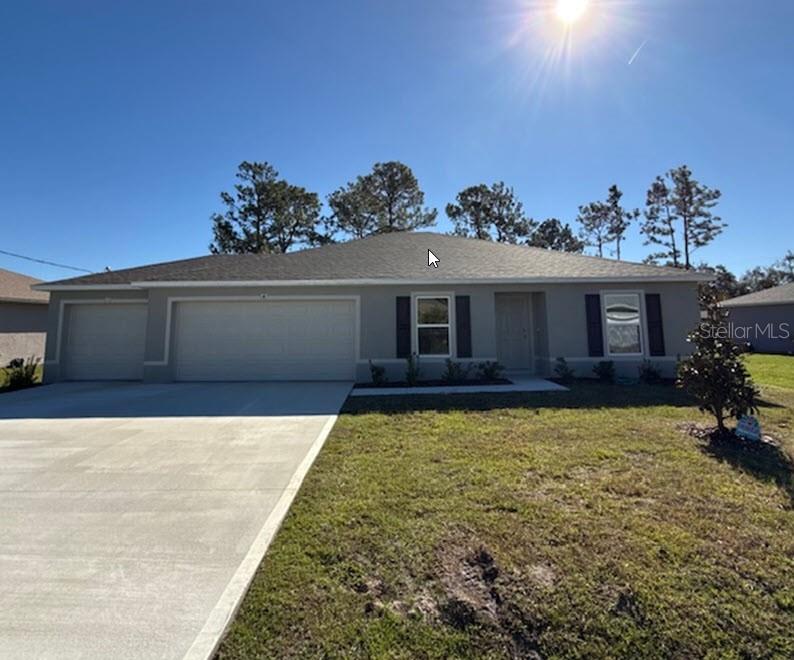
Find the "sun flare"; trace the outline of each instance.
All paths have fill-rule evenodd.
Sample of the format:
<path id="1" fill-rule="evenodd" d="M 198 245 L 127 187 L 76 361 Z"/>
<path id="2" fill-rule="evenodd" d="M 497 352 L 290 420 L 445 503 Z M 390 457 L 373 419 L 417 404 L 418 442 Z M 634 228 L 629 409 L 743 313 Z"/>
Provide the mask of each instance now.
<path id="1" fill-rule="evenodd" d="M 583 16 L 588 6 L 588 0 L 556 0 L 555 13 L 560 20 L 567 25 L 571 25 Z"/>

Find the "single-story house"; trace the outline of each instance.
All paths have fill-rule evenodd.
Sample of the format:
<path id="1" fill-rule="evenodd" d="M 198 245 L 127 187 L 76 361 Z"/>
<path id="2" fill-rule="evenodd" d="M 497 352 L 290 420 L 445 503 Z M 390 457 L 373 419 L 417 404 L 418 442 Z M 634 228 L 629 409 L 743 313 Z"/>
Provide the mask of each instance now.
<path id="1" fill-rule="evenodd" d="M 760 353 L 783 354 L 794 355 L 794 282 L 723 301 L 722 306 L 728 314 L 728 322 L 731 336 L 740 343 L 749 343 L 753 350 Z"/>
<path id="2" fill-rule="evenodd" d="M 0 367 L 4 367 L 11 359 L 33 357 L 41 359 L 44 354 L 45 336 L 47 326 L 49 294 L 44 291 L 33 291 L 30 286 L 41 283 L 41 280 L 0 268 Z"/>
<path id="3" fill-rule="evenodd" d="M 593 365 L 602 360 L 614 360 L 618 373 L 635 377 L 642 360 L 650 359 L 671 375 L 678 357 L 690 349 L 684 338 L 699 321 L 697 286 L 704 276 L 693 272 L 425 232 L 387 234 L 285 254 L 212 255 L 50 282 L 36 287 L 51 293 L 45 368 L 45 380 L 141 379 L 147 382 L 263 380 L 370 379 L 369 363 L 385 366 L 390 380 L 403 379 L 406 356 L 418 354 L 423 377 L 439 376 L 447 358 L 472 363 L 497 360 L 507 367 L 548 376 L 557 357 L 564 357 L 581 375 L 591 375 Z M 429 250 L 440 260 L 431 267 Z"/>

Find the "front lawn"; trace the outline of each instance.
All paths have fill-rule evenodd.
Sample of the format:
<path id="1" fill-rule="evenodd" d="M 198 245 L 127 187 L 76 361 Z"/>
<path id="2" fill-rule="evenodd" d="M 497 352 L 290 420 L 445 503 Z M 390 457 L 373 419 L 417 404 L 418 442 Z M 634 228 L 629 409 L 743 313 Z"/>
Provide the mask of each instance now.
<path id="1" fill-rule="evenodd" d="M 683 430 L 688 422 L 708 423 L 681 394 L 669 387 L 630 387 L 578 384 L 568 393 L 373 399 L 351 399 L 307 479 L 261 567 L 218 655 L 222 658 L 347 657 L 445 658 L 450 657 L 794 657 L 794 490 L 787 456 L 719 455 Z M 765 432 L 778 438 L 790 455 L 794 449 L 794 393 L 776 389 L 760 413 Z"/>
<path id="2" fill-rule="evenodd" d="M 755 381 L 761 386 L 774 386 L 794 390 L 794 356 L 765 355 L 761 354 L 750 354 L 745 356 L 745 361 Z"/>

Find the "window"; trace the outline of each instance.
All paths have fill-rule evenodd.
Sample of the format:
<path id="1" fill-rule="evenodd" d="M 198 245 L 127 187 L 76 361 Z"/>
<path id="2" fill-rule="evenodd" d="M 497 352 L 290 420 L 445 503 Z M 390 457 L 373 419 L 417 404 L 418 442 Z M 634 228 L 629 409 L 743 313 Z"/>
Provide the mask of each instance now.
<path id="1" fill-rule="evenodd" d="M 608 351 L 610 355 L 639 355 L 643 354 L 640 296 L 636 293 L 611 293 L 604 295 L 604 307 L 605 311 Z"/>
<path id="2" fill-rule="evenodd" d="M 416 297 L 416 325 L 417 351 L 420 356 L 440 356 L 445 357 L 450 355 L 450 297 L 436 296 Z"/>

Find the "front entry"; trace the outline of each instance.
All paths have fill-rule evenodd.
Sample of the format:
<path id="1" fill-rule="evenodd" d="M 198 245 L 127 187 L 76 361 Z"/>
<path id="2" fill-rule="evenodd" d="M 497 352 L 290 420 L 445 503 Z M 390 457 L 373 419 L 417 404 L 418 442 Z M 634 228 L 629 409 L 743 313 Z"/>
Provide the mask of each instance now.
<path id="1" fill-rule="evenodd" d="M 531 294 L 521 294 L 505 293 L 496 295 L 495 299 L 496 309 L 496 325 L 497 357 L 500 363 L 509 369 L 533 369 L 533 364 Z"/>

